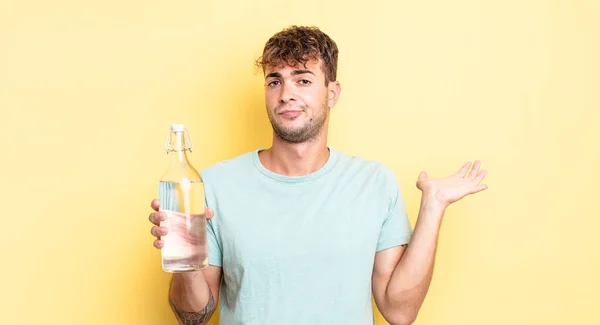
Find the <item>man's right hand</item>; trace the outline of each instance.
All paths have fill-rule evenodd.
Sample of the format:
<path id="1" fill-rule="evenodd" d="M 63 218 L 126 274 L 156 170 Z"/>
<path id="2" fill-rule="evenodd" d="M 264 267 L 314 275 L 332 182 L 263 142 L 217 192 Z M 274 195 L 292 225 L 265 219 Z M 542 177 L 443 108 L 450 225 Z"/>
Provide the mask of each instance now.
<path id="1" fill-rule="evenodd" d="M 155 212 L 150 213 L 149 220 L 153 225 L 151 228 L 150 232 L 156 239 L 153 244 L 155 248 L 160 249 L 164 248 L 164 243 L 160 236 L 166 236 L 169 230 L 165 227 L 161 227 L 159 222 L 166 220 L 166 213 L 159 211 L 160 205 L 158 199 L 151 200 L 151 207 Z M 205 213 L 207 221 L 211 219 L 214 215 L 214 211 L 207 207 Z"/>
<path id="2" fill-rule="evenodd" d="M 201 272 L 191 272 L 175 273 L 172 279 L 169 292 L 169 302 L 174 314 L 179 321 L 179 324 L 197 324 L 206 325 L 216 308 L 216 305 L 219 299 L 219 292 L 222 275 L 222 271 L 221 267 L 211 265 Z M 160 227 L 160 222 L 166 220 L 166 213 L 159 210 L 159 200 L 155 199 L 151 201 L 151 206 L 154 211 L 149 216 L 149 220 L 153 225 L 150 232 L 156 239 L 154 242 L 154 248 L 161 249 L 165 246 L 161 237 L 166 235 L 168 231 L 166 227 Z M 214 215 L 214 211 L 207 207 L 205 213 L 207 221 L 211 219 Z"/>

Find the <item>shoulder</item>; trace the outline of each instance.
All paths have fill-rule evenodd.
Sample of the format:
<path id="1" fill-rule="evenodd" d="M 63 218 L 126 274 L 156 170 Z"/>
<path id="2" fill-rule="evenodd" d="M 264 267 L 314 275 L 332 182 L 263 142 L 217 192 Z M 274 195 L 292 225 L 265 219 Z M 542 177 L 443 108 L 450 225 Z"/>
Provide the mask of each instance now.
<path id="1" fill-rule="evenodd" d="M 377 182 L 390 183 L 396 183 L 396 176 L 393 170 L 382 162 L 377 160 L 364 158 L 364 156 L 347 154 L 337 150 L 339 168 L 346 173 L 349 173 L 355 176 L 361 176 L 370 178 L 376 180 Z"/>
<path id="2" fill-rule="evenodd" d="M 203 168 L 200 172 L 201 175 L 204 180 L 211 179 L 209 180 L 228 178 L 237 176 L 241 173 L 245 173 L 249 168 L 252 168 L 253 164 L 253 155 L 256 151 L 249 151 L 231 158 L 221 161 Z"/>
<path id="3" fill-rule="evenodd" d="M 389 204 L 395 201 L 401 194 L 400 186 L 395 173 L 393 169 L 381 161 L 372 159 L 368 159 L 361 156 L 339 153 L 338 168 L 338 181 L 356 189 L 362 193 L 367 193 L 378 200 L 383 200 Z"/>

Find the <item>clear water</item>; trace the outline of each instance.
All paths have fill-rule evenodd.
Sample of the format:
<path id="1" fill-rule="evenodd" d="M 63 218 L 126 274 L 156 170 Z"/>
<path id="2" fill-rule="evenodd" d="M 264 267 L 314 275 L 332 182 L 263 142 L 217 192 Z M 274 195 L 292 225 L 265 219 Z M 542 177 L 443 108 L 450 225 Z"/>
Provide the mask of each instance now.
<path id="1" fill-rule="evenodd" d="M 201 270 L 208 266 L 206 234 L 206 219 L 203 214 L 205 209 L 204 188 L 202 181 L 182 182 L 160 182 L 159 189 L 160 210 L 167 213 L 167 219 L 160 224 L 168 229 L 168 234 L 160 238 L 164 241 L 164 246 L 161 250 L 162 256 L 162 268 L 168 272 L 181 272 Z"/>

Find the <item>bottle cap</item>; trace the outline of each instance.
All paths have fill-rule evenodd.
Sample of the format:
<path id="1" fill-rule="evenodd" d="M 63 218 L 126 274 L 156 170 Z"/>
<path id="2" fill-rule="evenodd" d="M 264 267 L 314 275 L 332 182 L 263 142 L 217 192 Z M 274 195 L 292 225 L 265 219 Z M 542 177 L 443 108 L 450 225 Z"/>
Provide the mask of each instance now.
<path id="1" fill-rule="evenodd" d="M 171 126 L 171 130 L 176 132 L 180 132 L 184 131 L 184 125 L 182 124 L 172 124 Z"/>

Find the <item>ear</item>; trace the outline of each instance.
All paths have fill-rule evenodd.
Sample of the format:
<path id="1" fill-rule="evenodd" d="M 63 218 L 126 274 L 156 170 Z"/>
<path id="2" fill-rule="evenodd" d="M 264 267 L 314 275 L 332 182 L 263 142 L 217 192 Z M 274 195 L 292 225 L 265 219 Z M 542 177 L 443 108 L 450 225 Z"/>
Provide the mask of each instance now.
<path id="1" fill-rule="evenodd" d="M 328 107 L 331 108 L 335 106 L 339 98 L 341 91 L 341 86 L 339 82 L 337 81 L 331 81 L 328 86 Z"/>

